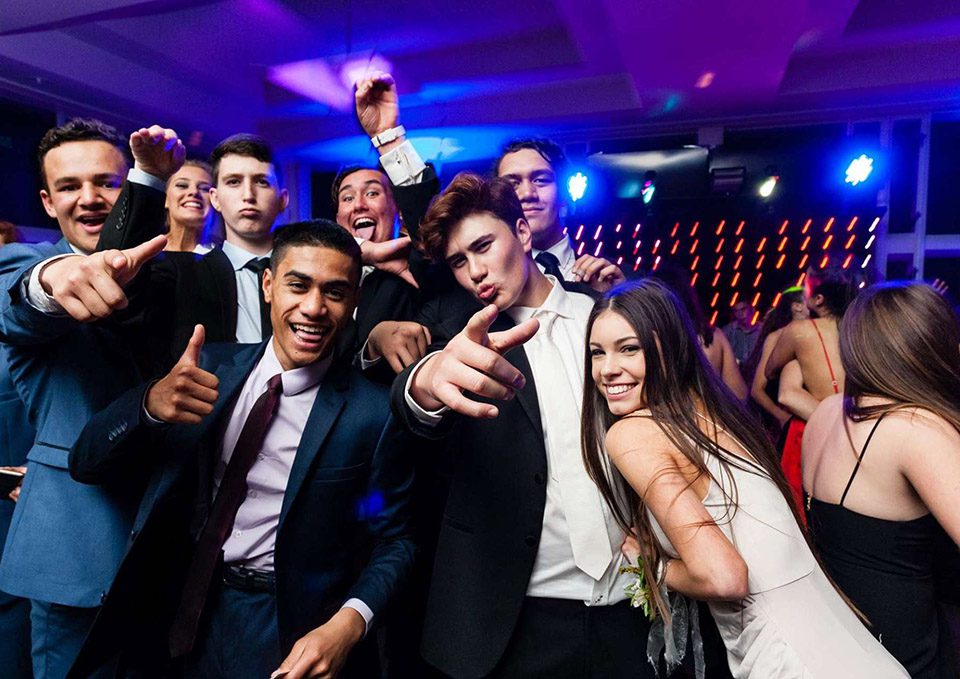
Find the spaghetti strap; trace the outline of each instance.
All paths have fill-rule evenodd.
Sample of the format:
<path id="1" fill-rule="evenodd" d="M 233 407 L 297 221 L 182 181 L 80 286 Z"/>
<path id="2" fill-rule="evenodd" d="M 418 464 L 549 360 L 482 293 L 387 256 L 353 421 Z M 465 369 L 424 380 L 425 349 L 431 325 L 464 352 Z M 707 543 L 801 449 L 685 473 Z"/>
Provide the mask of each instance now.
<path id="1" fill-rule="evenodd" d="M 831 379 L 832 386 L 835 394 L 839 393 L 838 382 L 834 373 L 828 352 L 827 351 L 822 334 L 814 319 L 810 318 L 809 320 L 815 329 L 819 338 Z"/>
<path id="2" fill-rule="evenodd" d="M 871 429 L 859 455 L 854 469 L 842 494 L 839 504 L 842 507 L 849 490 L 859 470 L 863 457 L 878 426 L 885 416 L 885 414 L 879 417 Z"/>

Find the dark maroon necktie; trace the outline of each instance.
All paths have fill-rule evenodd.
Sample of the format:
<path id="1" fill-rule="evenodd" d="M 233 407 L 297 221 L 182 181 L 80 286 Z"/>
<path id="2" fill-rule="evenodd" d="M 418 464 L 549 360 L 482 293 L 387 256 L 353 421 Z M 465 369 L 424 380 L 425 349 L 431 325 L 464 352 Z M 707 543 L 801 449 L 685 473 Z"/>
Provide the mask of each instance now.
<path id="1" fill-rule="evenodd" d="M 188 572 L 178 611 L 169 632 L 169 646 L 172 657 L 178 657 L 187 653 L 192 649 L 204 603 L 225 542 L 232 529 L 237 512 L 245 497 L 247 489 L 246 477 L 261 447 L 267 430 L 277 410 L 282 392 L 281 374 L 269 379 L 267 390 L 254 403 L 243 426 L 219 487 L 208 518 L 200 534 Z"/>

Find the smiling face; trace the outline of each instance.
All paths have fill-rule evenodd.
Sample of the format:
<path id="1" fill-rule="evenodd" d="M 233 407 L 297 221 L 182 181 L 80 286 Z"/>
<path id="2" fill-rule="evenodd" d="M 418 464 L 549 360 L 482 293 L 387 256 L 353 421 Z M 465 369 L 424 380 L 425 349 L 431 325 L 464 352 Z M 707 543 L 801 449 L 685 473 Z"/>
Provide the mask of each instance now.
<path id="1" fill-rule="evenodd" d="M 120 151 L 110 143 L 99 140 L 66 142 L 50 150 L 43 158 L 43 171 L 47 187 L 39 192 L 47 215 L 57 220 L 64 236 L 73 245 L 85 252 L 91 252 L 95 250 L 103 224 L 119 196 L 128 167 L 125 159 Z"/>
<path id="2" fill-rule="evenodd" d="M 172 176 L 167 185 L 167 194 L 165 206 L 167 210 L 171 227 L 177 226 L 196 230 L 202 228 L 205 220 L 210 211 L 210 192 L 212 184 L 212 177 L 204 168 L 191 165 L 185 165 Z"/>
<path id="3" fill-rule="evenodd" d="M 271 241 L 270 230 L 278 215 L 286 208 L 288 201 L 287 191 L 279 187 L 278 180 L 272 163 L 261 161 L 253 157 L 229 154 L 220 159 L 216 186 L 210 191 L 212 206 L 223 215 L 227 242 L 249 250 L 259 248 Z"/>
<path id="4" fill-rule="evenodd" d="M 386 177 L 376 170 L 362 169 L 347 175 L 342 181 L 337 196 L 338 207 L 336 221 L 354 235 L 376 242 L 381 242 L 392 238 L 398 210 Z"/>
<path id="5" fill-rule="evenodd" d="M 515 152 L 506 154 L 499 163 L 497 169 L 498 176 L 507 180 L 514 188 L 520 200 L 525 217 L 531 229 L 533 246 L 539 250 L 545 250 L 560 241 L 564 237 L 560 214 L 562 204 L 556 172 L 549 162 L 535 149 L 524 148 Z"/>
<path id="6" fill-rule="evenodd" d="M 525 290 L 530 273 L 530 230 L 524 220 L 519 220 L 516 233 L 504 222 L 490 213 L 476 213 L 466 217 L 450 230 L 446 247 L 445 260 L 453 272 L 457 282 L 483 304 L 495 304 L 502 311 L 519 302 Z"/>
<path id="7" fill-rule="evenodd" d="M 597 316 L 590 333 L 589 344 L 592 377 L 601 395 L 606 401 L 609 409 L 614 416 L 622 416 L 646 407 L 642 395 L 646 369 L 645 357 L 636 331 L 624 317 L 616 312 L 608 309 Z"/>
<path id="8" fill-rule="evenodd" d="M 270 303 L 274 349 L 285 371 L 309 365 L 326 356 L 335 345 L 335 339 L 351 318 L 356 302 L 358 274 L 355 262 L 350 256 L 331 248 L 316 246 L 291 246 L 285 251 L 274 272 L 269 268 L 264 272 L 263 287 L 265 299 Z"/>

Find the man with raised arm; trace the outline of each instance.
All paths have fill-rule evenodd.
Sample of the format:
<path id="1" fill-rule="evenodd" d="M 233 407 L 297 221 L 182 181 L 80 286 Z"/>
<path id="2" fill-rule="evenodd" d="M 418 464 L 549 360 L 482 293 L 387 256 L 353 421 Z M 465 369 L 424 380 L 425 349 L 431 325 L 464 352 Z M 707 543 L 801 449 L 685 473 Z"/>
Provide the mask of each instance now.
<path id="1" fill-rule="evenodd" d="M 158 223 L 137 225 L 141 228 L 161 229 L 165 181 L 181 165 L 185 152 L 174 131 L 155 126 L 137 131 L 129 138 L 136 164 L 129 172 L 122 141 L 114 129 L 98 121 L 75 119 L 48 132 L 40 143 L 41 198 L 48 215 L 57 219 L 64 237 L 56 244 L 12 244 L 0 250 L 0 335 L 12 380 L 38 434 L 27 456 L 27 470 L 0 564 L 0 589 L 31 600 L 33 675 L 39 679 L 65 676 L 109 588 L 127 540 L 142 485 L 136 478 L 123 485 L 92 489 L 72 481 L 67 472 L 67 453 L 89 417 L 142 378 L 131 349 L 140 341 L 130 327 L 103 321 L 127 305 L 131 282 L 139 269 L 165 246 L 164 236 L 126 250 L 96 251 L 101 232 L 128 233 L 135 223 L 159 216 Z M 112 667 L 97 676 L 113 676 Z"/>
<path id="2" fill-rule="evenodd" d="M 421 227 L 422 241 L 433 259 L 445 262 L 461 287 L 424 305 L 420 319 L 434 339 L 426 357 L 399 375 L 390 394 L 394 411 L 409 430 L 428 438 L 446 438 L 455 469 L 441 526 L 423 634 L 422 652 L 427 661 L 451 677 L 652 677 L 652 668 L 644 661 L 648 621 L 626 602 L 619 549 L 624 538 L 582 465 L 579 437 L 586 321 L 594 300 L 539 270 L 531 257 L 532 233 L 514 189 L 506 180 L 458 175 L 431 206 Z"/>

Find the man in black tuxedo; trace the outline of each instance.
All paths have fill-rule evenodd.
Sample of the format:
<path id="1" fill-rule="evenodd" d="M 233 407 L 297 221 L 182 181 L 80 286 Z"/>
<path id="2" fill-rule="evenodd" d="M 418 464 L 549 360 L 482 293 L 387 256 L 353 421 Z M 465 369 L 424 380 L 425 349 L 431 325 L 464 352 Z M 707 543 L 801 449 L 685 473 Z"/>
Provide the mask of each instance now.
<path id="1" fill-rule="evenodd" d="M 164 650 L 183 658 L 187 677 L 265 677 L 277 670 L 292 678 L 311 676 L 374 676 L 376 654 L 355 647 L 412 567 L 413 547 L 408 535 L 406 504 L 412 473 L 399 447 L 404 436 L 391 424 L 386 390 L 363 379 L 348 357 L 336 352 L 338 336 L 350 322 L 360 273 L 360 248 L 342 228 L 323 219 L 280 228 L 262 288 L 271 306 L 272 338 L 255 345 L 222 344 L 203 347 L 203 328 L 198 325 L 177 365 L 162 379 L 133 389 L 89 421 L 70 457 L 70 472 L 80 482 L 99 484 L 148 477 L 147 488 L 118 574 L 72 674 L 79 677 L 120 651 L 129 665 L 146 667 Z"/>
<path id="2" fill-rule="evenodd" d="M 456 465 L 441 527 L 423 634 L 422 653 L 427 661 L 452 677 L 645 677 L 653 674 L 644 657 L 648 621 L 625 601 L 626 579 L 618 573 L 623 536 L 582 465 L 579 439 L 586 319 L 594 302 L 588 294 L 566 290 L 556 278 L 543 274 L 531 259 L 531 231 L 513 187 L 507 181 L 462 174 L 434 201 L 420 229 L 428 253 L 447 264 L 461 287 L 424 305 L 420 321 L 428 327 L 434 341 L 426 357 L 399 375 L 390 396 L 395 413 L 410 430 L 429 438 L 445 438 Z M 466 397 L 464 390 L 481 396 L 480 402 Z"/>

